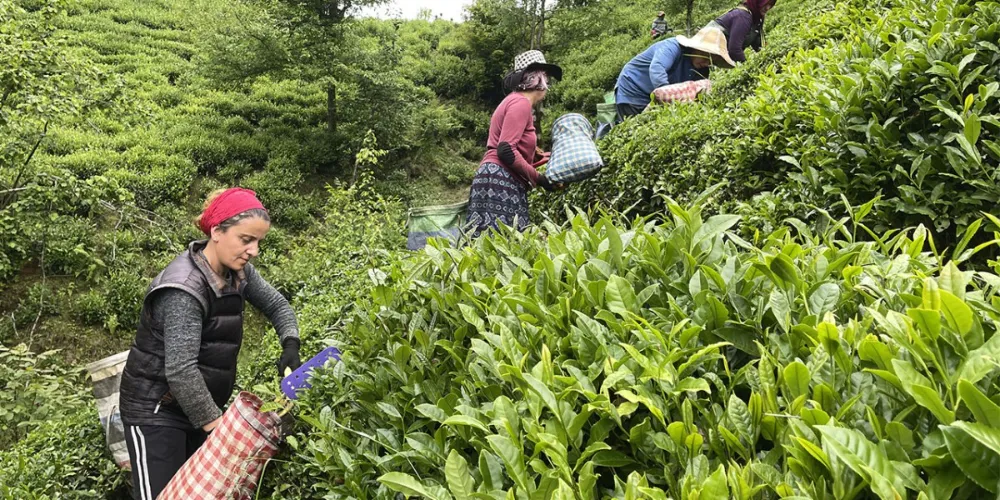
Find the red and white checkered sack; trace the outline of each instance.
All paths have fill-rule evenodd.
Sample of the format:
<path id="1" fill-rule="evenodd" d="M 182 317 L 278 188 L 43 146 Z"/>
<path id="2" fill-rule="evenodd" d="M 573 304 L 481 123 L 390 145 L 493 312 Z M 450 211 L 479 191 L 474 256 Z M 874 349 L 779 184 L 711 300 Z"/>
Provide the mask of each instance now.
<path id="1" fill-rule="evenodd" d="M 694 101 L 700 92 L 710 92 L 711 88 L 711 81 L 708 79 L 684 82 L 660 87 L 654 90 L 653 93 L 655 100 L 660 103 L 687 102 Z"/>
<path id="2" fill-rule="evenodd" d="M 219 424 L 193 456 L 188 459 L 159 496 L 159 500 L 248 499 L 252 498 L 266 462 L 277 453 L 281 435 L 281 420 L 276 412 L 259 412 L 263 401 L 249 392 L 240 392 L 235 401 L 224 414 Z"/>

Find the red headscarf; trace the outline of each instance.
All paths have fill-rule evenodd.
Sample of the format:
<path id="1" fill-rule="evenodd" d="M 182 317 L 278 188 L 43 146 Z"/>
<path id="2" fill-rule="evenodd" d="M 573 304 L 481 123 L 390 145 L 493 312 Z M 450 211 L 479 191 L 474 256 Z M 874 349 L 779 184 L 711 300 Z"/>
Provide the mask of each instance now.
<path id="1" fill-rule="evenodd" d="M 211 234 L 211 229 L 234 216 L 253 209 L 264 209 L 262 203 L 258 200 L 254 191 L 241 188 L 230 188 L 217 196 L 204 211 L 199 220 L 199 228 L 207 235 Z"/>
<path id="2" fill-rule="evenodd" d="M 755 22 L 759 22 L 764 19 L 765 15 L 761 10 L 767 5 L 776 3 L 776 0 L 744 0 L 744 3 L 750 11 Z"/>

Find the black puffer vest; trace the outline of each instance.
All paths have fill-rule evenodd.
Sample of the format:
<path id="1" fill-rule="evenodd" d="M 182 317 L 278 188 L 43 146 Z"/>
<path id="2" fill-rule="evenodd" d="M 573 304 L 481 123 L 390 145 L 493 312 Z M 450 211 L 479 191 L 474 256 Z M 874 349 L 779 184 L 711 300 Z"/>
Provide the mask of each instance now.
<path id="1" fill-rule="evenodd" d="M 191 244 L 187 250 L 175 259 L 154 279 L 145 295 L 136 338 L 132 346 L 122 375 L 120 391 L 120 409 L 123 422 L 128 425 L 159 425 L 192 429 L 192 424 L 170 393 L 165 373 L 163 327 L 153 319 L 152 306 L 154 297 L 163 289 L 180 289 L 194 296 L 205 311 L 198 365 L 214 401 L 220 408 L 228 402 L 235 384 L 238 354 L 242 343 L 245 281 L 240 281 L 236 288 L 228 287 L 225 293 L 218 293 L 194 258 L 207 242 L 199 241 Z"/>

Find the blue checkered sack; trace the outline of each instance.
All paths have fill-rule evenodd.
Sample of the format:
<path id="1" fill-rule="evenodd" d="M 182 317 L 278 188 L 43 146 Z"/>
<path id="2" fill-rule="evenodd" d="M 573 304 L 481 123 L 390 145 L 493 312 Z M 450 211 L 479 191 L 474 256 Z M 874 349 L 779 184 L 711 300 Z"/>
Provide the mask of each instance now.
<path id="1" fill-rule="evenodd" d="M 559 117 L 553 124 L 553 146 L 545 174 L 552 183 L 563 183 L 576 182 L 595 175 L 603 166 L 603 161 L 593 140 L 594 134 L 591 124 L 583 115 L 572 113 Z"/>

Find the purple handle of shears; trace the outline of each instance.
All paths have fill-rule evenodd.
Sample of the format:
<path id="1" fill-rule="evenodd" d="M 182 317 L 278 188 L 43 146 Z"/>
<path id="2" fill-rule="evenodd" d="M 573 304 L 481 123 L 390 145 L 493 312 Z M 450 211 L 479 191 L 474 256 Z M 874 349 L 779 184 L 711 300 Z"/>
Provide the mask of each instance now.
<path id="1" fill-rule="evenodd" d="M 309 380 L 312 372 L 315 368 L 323 366 L 328 360 L 333 359 L 340 360 L 340 351 L 335 347 L 329 347 L 312 358 L 282 380 L 281 385 L 282 392 L 291 400 L 297 399 L 297 392 L 311 388 L 311 384 Z"/>

